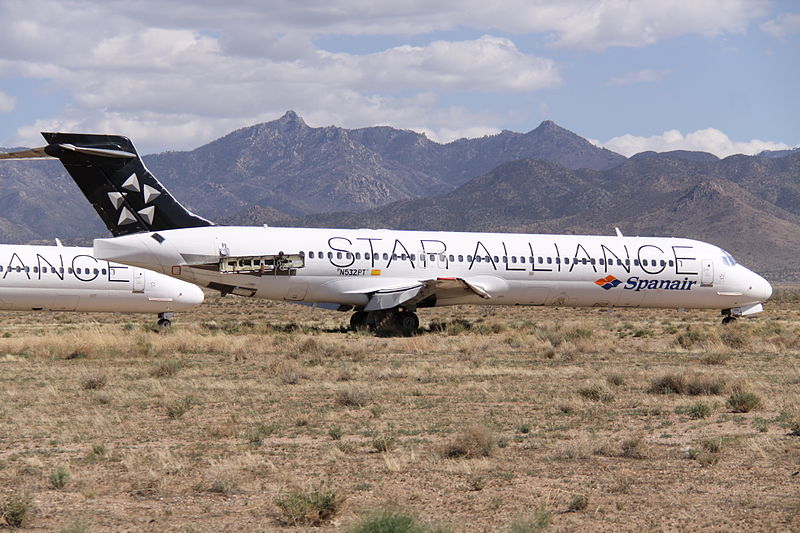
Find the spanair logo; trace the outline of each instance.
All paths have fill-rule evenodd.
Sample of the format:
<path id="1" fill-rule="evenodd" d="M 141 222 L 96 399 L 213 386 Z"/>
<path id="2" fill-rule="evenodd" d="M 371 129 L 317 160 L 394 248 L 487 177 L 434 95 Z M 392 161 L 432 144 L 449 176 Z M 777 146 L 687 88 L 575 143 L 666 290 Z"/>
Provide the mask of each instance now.
<path id="1" fill-rule="evenodd" d="M 606 290 L 609 290 L 616 287 L 622 283 L 621 281 L 612 275 L 607 276 L 607 277 L 596 280 L 594 283 Z"/>

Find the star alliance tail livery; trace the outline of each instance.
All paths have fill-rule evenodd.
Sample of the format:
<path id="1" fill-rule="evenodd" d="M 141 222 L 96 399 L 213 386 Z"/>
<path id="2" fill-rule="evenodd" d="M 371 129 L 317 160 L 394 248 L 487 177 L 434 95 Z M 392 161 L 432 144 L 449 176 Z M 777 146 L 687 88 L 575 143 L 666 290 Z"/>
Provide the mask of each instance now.
<path id="1" fill-rule="evenodd" d="M 773 290 L 766 280 L 736 262 L 730 254 L 716 246 L 691 239 L 648 237 L 602 236 L 337 229 L 217 226 L 183 208 L 144 166 L 129 139 L 120 136 L 55 133 L 44 133 L 48 146 L 19 153 L 17 157 L 51 156 L 59 158 L 115 237 L 94 240 L 94 252 L 98 258 L 149 269 L 223 292 L 352 311 L 351 326 L 410 333 L 418 327 L 417 308 L 458 304 L 678 308 L 720 309 L 727 323 L 736 317 L 760 312 Z"/>

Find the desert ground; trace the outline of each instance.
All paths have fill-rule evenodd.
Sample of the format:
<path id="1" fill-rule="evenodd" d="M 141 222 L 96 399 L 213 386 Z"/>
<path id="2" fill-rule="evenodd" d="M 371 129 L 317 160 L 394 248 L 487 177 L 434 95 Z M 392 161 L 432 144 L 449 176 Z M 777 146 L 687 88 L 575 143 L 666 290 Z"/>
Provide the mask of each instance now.
<path id="1" fill-rule="evenodd" d="M 205 532 L 238 531 L 800 531 L 800 291 L 783 287 L 760 315 L 723 327 L 714 311 L 462 307 L 420 310 L 422 330 L 417 336 L 385 338 L 347 331 L 348 314 L 236 297 L 210 297 L 201 308 L 177 316 L 169 330 L 157 331 L 154 316 L 0 312 L 0 528 L 51 532 L 148 531 Z"/>

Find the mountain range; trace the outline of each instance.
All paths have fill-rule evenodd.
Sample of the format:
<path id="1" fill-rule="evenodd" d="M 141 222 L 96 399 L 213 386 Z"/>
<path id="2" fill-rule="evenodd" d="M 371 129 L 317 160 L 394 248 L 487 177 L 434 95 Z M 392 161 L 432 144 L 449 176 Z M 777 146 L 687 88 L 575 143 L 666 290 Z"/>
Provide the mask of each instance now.
<path id="1" fill-rule="evenodd" d="M 440 144 L 416 132 L 383 126 L 357 129 L 310 127 L 291 110 L 278 120 L 243 128 L 192 151 L 160 153 L 143 157 L 146 165 L 183 203 L 200 215 L 224 223 L 448 230 L 613 234 L 616 225 L 626 234 L 687 236 L 713 242 L 731 251 L 744 263 L 778 279 L 800 279 L 800 268 L 792 263 L 800 250 L 800 149 L 721 158 L 709 153 L 684 151 L 640 153 L 628 158 L 597 146 L 548 120 L 527 134 L 505 131 L 495 135 Z M 0 165 L 0 238 L 1 242 L 30 242 L 60 237 L 72 240 L 108 234 L 58 161 L 3 161 Z"/>

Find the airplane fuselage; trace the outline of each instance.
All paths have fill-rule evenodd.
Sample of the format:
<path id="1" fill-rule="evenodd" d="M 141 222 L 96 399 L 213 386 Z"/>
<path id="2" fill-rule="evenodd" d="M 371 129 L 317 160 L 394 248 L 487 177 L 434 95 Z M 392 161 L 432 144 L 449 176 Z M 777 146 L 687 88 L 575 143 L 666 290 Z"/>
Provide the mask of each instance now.
<path id="1" fill-rule="evenodd" d="M 426 280 L 463 279 L 477 291 L 440 291 L 435 299 L 420 305 L 478 304 L 741 309 L 767 300 L 772 289 L 764 279 L 734 261 L 728 253 L 713 245 L 695 240 L 674 238 L 403 231 L 214 226 L 169 230 L 96 240 L 94 250 L 97 257 L 152 269 L 203 286 L 234 293 L 279 300 L 364 307 L 376 291 L 397 290 Z M 258 271 L 245 267 L 214 267 L 231 264 L 231 258 L 260 258 L 298 255 L 301 259 L 293 268 Z"/>
<path id="2" fill-rule="evenodd" d="M 107 312 L 163 313 L 190 309 L 203 301 L 202 290 L 193 285 L 144 269 L 97 259 L 92 254 L 92 249 L 87 247 L 0 245 L 0 310 L 29 310 Z"/>

